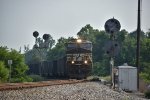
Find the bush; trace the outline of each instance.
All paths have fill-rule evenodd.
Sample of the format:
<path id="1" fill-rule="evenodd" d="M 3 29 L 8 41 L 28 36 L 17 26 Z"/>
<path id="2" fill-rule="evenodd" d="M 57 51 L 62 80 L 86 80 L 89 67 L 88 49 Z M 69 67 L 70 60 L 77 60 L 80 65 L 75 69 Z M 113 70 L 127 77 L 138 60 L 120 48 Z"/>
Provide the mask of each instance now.
<path id="1" fill-rule="evenodd" d="M 93 81 L 100 81 L 99 77 L 97 76 L 90 76 L 86 78 L 88 79 L 86 80 Z"/>
<path id="2" fill-rule="evenodd" d="M 140 74 L 140 78 L 142 78 L 146 83 L 150 83 L 150 75 L 147 73 L 141 72 Z"/>
<path id="3" fill-rule="evenodd" d="M 149 99 L 150 99 L 150 91 L 149 89 L 146 93 L 145 91 L 145 97 Z"/>
<path id="4" fill-rule="evenodd" d="M 43 81 L 45 79 L 39 75 L 30 75 L 31 79 L 32 77 L 33 82 Z"/>
<path id="5" fill-rule="evenodd" d="M 107 76 L 103 77 L 99 77 L 102 79 L 107 81 L 108 82 L 112 81 L 111 80 L 111 76 Z"/>
<path id="6" fill-rule="evenodd" d="M 13 62 L 11 68 L 12 66 L 11 71 L 11 80 L 9 81 L 14 82 L 20 82 L 31 81 L 33 80 L 26 75 L 26 71 L 28 70 L 28 66 L 25 63 L 24 59 L 24 55 L 13 49 L 9 50 L 8 49 L 7 47 L 0 47 L 0 62 L 1 60 L 0 65 L 0 83 L 1 81 L 6 82 L 9 76 L 9 67 L 7 62 L 10 58 L 12 61 Z"/>
<path id="7" fill-rule="evenodd" d="M 9 76 L 9 72 L 7 68 L 5 68 L 4 62 L 0 61 L 0 82 L 6 82 Z"/>
<path id="8" fill-rule="evenodd" d="M 25 82 L 32 82 L 34 80 L 32 78 L 28 76 L 23 76 L 25 77 L 12 78 L 10 81 L 14 83 Z"/>

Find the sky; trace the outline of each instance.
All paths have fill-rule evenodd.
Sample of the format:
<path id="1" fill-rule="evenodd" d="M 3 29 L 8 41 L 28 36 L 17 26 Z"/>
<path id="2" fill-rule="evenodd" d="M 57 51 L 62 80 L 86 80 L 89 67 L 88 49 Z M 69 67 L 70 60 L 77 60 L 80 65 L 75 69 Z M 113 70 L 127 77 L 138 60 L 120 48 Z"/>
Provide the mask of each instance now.
<path id="1" fill-rule="evenodd" d="M 77 32 L 79 32 L 81 28 L 85 26 L 86 24 L 90 24 L 94 29 L 104 30 L 104 25 L 107 20 L 114 17 L 115 19 L 119 20 L 119 21 L 121 25 L 121 29 L 125 29 L 129 32 L 136 30 L 137 26 L 137 4 L 138 0 L 0 0 L 0 46 L 7 46 L 8 48 L 12 48 L 18 50 L 21 46 L 23 50 L 24 45 L 28 45 L 29 44 L 31 49 L 35 41 L 35 40 L 33 36 L 33 31 L 38 31 L 40 35 L 39 36 L 41 37 L 46 33 L 51 35 L 56 41 L 61 37 L 76 37 Z M 141 28 L 144 32 L 148 31 L 149 28 L 150 30 L 150 0 L 142 0 L 142 5 Z"/>

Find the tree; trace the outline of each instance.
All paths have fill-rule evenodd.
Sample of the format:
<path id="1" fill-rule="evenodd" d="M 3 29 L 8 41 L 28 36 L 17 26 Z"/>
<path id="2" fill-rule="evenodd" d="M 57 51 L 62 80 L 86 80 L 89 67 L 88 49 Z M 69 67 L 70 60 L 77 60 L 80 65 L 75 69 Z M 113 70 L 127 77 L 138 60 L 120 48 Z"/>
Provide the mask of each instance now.
<path id="1" fill-rule="evenodd" d="M 31 81 L 31 77 L 30 79 L 26 74 L 27 69 L 28 71 L 28 67 L 25 63 L 24 59 L 24 55 L 21 54 L 17 51 L 13 49 L 9 50 L 8 49 L 7 47 L 0 47 L 0 61 L 4 62 L 4 63 L 4 67 L 3 65 L 2 63 L 1 65 L 3 66 L 2 68 L 6 69 L 5 68 L 9 69 L 9 67 L 7 63 L 9 59 L 10 60 L 11 59 L 13 61 L 11 70 L 11 74 L 12 80 L 10 81 L 15 82 L 20 82 L 27 81 Z M 4 71 L 7 73 L 7 71 L 5 70 Z"/>
<path id="2" fill-rule="evenodd" d="M 77 34 L 77 35 L 79 38 L 88 40 L 92 42 L 93 46 L 92 56 L 93 58 L 93 74 L 96 75 L 103 75 L 101 76 L 109 75 L 110 73 L 110 57 L 106 54 L 105 45 L 107 45 L 106 42 L 110 40 L 110 34 L 107 34 L 105 31 L 101 30 L 95 29 L 89 24 L 88 24 L 81 28 L 81 29 Z M 119 45 L 120 49 L 120 51 L 116 57 L 115 55 L 115 66 L 118 66 L 124 64 L 122 63 L 127 63 L 132 66 L 135 66 L 136 60 L 136 31 L 130 33 L 124 29 L 115 34 L 115 41 L 117 41 Z M 141 52 L 140 61 L 141 71 L 149 77 L 150 75 L 150 74 L 148 74 L 150 69 L 149 65 L 150 58 L 149 53 L 150 55 L 150 42 L 149 38 L 150 30 L 145 34 L 144 32 L 141 32 Z M 66 39 L 66 38 L 61 37 L 58 41 L 54 48 L 50 49 L 48 53 L 48 60 L 57 60 L 57 59 L 62 57 L 65 56 L 65 43 L 67 43 L 68 42 L 70 38 Z"/>
<path id="3" fill-rule="evenodd" d="M 43 35 L 43 39 L 39 37 L 40 38 L 36 38 L 38 37 L 38 32 L 36 31 L 34 32 L 33 33 L 34 37 L 36 37 L 35 44 L 31 50 L 27 50 L 25 53 L 25 60 L 26 64 L 39 63 L 37 62 L 45 61 L 47 60 L 47 56 L 49 50 L 50 52 L 55 43 L 55 41 L 51 35 L 49 34 L 45 34 Z M 28 47 L 25 47 L 25 51 L 26 49 Z M 44 42 L 43 40 L 44 38 Z"/>
<path id="4" fill-rule="evenodd" d="M 135 66 L 136 51 L 136 39 L 132 37 L 131 38 L 128 34 L 125 39 L 123 40 L 125 41 L 119 42 L 120 44 L 120 51 L 118 56 L 116 57 L 115 62 L 117 66 L 120 65 L 122 65 L 124 63 L 128 63 L 130 65 Z"/>
<path id="5" fill-rule="evenodd" d="M 77 37 L 78 36 L 82 39 L 88 40 L 89 39 L 89 35 L 93 33 L 93 27 L 90 26 L 90 24 L 88 24 L 84 27 L 82 27 L 82 29 L 77 33 Z"/>
<path id="6" fill-rule="evenodd" d="M 104 47 L 107 40 L 108 42 L 109 38 L 109 35 L 105 33 L 107 32 L 103 31 L 99 31 L 98 29 L 92 29 L 94 28 L 89 25 L 91 24 L 88 24 L 80 30 L 77 34 L 81 39 L 85 39 L 91 41 L 93 44 L 93 49 L 92 53 L 93 57 L 93 62 L 94 68 L 93 66 L 94 70 L 93 68 L 94 72 L 94 74 L 99 75 L 104 75 L 102 76 L 108 75 L 110 70 L 108 69 L 110 69 L 109 66 L 109 58 L 105 56 L 105 51 Z"/>
<path id="7" fill-rule="evenodd" d="M 9 53 L 7 52 L 9 52 L 7 46 L 3 47 L 1 45 L 0 50 L 0 60 L 2 61 L 6 61 Z"/>
<path id="8" fill-rule="evenodd" d="M 51 49 L 55 44 L 55 40 L 52 38 L 51 34 L 49 39 L 50 45 L 49 44 L 50 48 Z"/>
<path id="9" fill-rule="evenodd" d="M 128 36 L 128 32 L 124 29 L 122 30 L 116 34 L 116 37 L 117 41 L 122 43 L 127 37 Z"/>
<path id="10" fill-rule="evenodd" d="M 4 62 L 0 61 L 0 82 L 6 82 L 9 76 L 9 72 L 7 68 L 5 67 Z"/>
<path id="11" fill-rule="evenodd" d="M 41 60 L 42 57 L 44 60 L 46 59 L 44 55 L 44 58 L 42 54 L 41 55 L 42 51 L 43 51 L 47 53 L 48 52 L 43 50 L 32 48 L 34 49 L 30 50 L 24 54 L 25 56 L 25 60 L 26 64 L 39 63 Z"/>
<path id="12" fill-rule="evenodd" d="M 150 38 L 150 28 L 147 33 L 146 31 L 146 34 L 147 38 Z"/>
<path id="13" fill-rule="evenodd" d="M 67 39 L 63 37 L 61 37 L 60 39 L 59 37 L 57 44 L 56 43 L 55 47 L 48 51 L 47 59 L 50 60 L 56 60 L 65 56 L 65 51 L 66 53 L 65 49 L 66 51 L 66 43 L 70 40 L 74 38 L 72 37 L 70 37 Z"/>
<path id="14" fill-rule="evenodd" d="M 129 32 L 129 36 L 136 38 L 137 36 L 137 31 L 137 30 L 130 33 Z M 145 38 L 146 36 L 146 35 L 142 30 L 140 33 L 141 39 Z"/>
<path id="15" fill-rule="evenodd" d="M 141 42 L 141 49 L 140 47 L 141 50 L 140 55 L 141 53 L 140 62 L 141 60 L 140 65 L 141 65 L 140 68 L 142 78 L 147 82 L 150 83 L 150 39 L 148 35 L 146 39 L 145 37 Z"/>

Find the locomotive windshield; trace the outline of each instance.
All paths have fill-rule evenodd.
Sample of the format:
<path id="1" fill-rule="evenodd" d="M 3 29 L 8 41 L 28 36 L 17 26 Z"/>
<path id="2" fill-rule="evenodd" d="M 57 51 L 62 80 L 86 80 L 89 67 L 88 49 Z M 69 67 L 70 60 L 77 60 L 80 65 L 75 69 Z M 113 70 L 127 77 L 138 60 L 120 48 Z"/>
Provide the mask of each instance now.
<path id="1" fill-rule="evenodd" d="M 87 42 L 78 43 L 74 42 L 70 43 L 68 43 L 66 48 L 67 50 L 66 49 L 67 53 L 78 53 L 76 52 L 81 53 L 83 53 L 90 52 L 88 53 L 92 52 L 92 43 L 88 41 L 89 42 L 85 41 Z"/>

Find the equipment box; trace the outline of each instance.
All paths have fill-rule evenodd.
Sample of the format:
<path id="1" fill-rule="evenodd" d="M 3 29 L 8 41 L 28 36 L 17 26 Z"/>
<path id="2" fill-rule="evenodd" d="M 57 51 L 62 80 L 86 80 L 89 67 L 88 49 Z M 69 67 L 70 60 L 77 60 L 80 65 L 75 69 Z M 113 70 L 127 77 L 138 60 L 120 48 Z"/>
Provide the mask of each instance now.
<path id="1" fill-rule="evenodd" d="M 128 66 L 118 66 L 118 75 L 119 85 L 118 83 L 119 87 L 120 88 L 123 90 L 128 91 L 137 91 L 137 68 L 136 67 Z"/>

